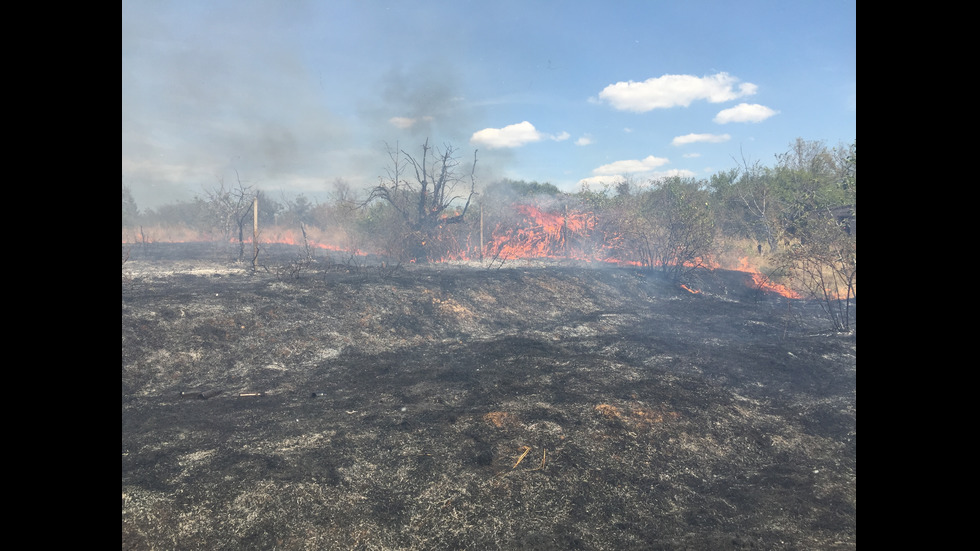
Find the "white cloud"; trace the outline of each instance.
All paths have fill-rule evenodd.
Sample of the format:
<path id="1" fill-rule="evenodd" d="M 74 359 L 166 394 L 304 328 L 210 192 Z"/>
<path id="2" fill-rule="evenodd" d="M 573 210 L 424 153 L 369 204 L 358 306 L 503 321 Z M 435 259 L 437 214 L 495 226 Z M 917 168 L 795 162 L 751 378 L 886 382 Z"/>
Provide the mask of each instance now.
<path id="1" fill-rule="evenodd" d="M 409 128 L 415 123 L 415 119 L 404 117 L 392 117 L 389 121 L 393 126 L 404 129 Z"/>
<path id="2" fill-rule="evenodd" d="M 587 134 L 582 136 L 575 141 L 575 144 L 581 146 L 591 145 L 594 141 L 590 135 Z"/>
<path id="3" fill-rule="evenodd" d="M 389 119 L 389 123 L 398 128 L 402 129 L 406 129 L 410 128 L 420 121 L 425 122 L 429 122 L 433 120 L 433 116 L 425 116 L 420 118 L 398 117 L 393 117 Z"/>
<path id="4" fill-rule="evenodd" d="M 476 132 L 471 136 L 470 141 L 472 144 L 483 145 L 491 149 L 500 148 L 509 148 L 518 147 L 530 143 L 539 141 L 544 137 L 528 120 L 517 124 L 509 125 L 499 129 L 493 128 L 487 128 Z"/>
<path id="5" fill-rule="evenodd" d="M 627 179 L 626 174 L 611 174 L 607 175 L 599 175 L 585 178 L 578 180 L 578 186 L 599 187 L 605 185 L 614 185 Z M 655 171 L 644 175 L 644 182 L 640 184 L 641 186 L 645 183 L 671 177 L 691 178 L 696 176 L 695 172 L 685 169 L 673 169 L 664 171 Z"/>
<path id="6" fill-rule="evenodd" d="M 686 169 L 672 169 L 667 171 L 657 172 L 653 174 L 652 179 L 656 179 L 673 177 L 688 178 L 694 177 L 697 175 L 694 172 Z"/>
<path id="7" fill-rule="evenodd" d="M 765 120 L 779 113 L 779 111 L 774 110 L 765 106 L 757 104 L 752 104 L 742 103 L 731 108 L 720 111 L 713 120 L 715 122 L 719 124 L 726 124 L 732 122 L 750 122 L 757 123 Z"/>
<path id="8" fill-rule="evenodd" d="M 600 175 L 617 175 L 627 173 L 638 173 L 649 172 L 658 167 L 668 163 L 670 161 L 665 158 L 659 158 L 651 155 L 641 160 L 622 160 L 601 166 L 593 170 L 593 174 Z"/>
<path id="9" fill-rule="evenodd" d="M 600 92 L 599 98 L 609 103 L 616 109 L 638 112 L 644 112 L 659 108 L 667 108 L 681 106 L 685 107 L 695 100 L 705 100 L 712 103 L 717 103 L 733 100 L 740 97 L 755 94 L 757 90 L 756 84 L 746 83 L 737 84 L 739 79 L 723 72 L 715 75 L 700 77 L 689 75 L 666 75 L 641 82 L 628 81 L 611 84 Z"/>
<path id="10" fill-rule="evenodd" d="M 582 186 L 593 187 L 599 187 L 605 185 L 614 185 L 626 179 L 624 176 L 619 174 L 613 174 L 615 175 L 603 176 L 596 176 L 580 179 L 576 184 L 581 188 Z"/>
<path id="11" fill-rule="evenodd" d="M 517 147 L 544 139 L 549 139 L 555 141 L 564 141 L 570 138 L 570 134 L 564 131 L 555 135 L 540 133 L 528 120 L 517 124 L 509 125 L 499 129 L 493 128 L 488 128 L 475 132 L 470 139 L 471 144 L 483 145 L 491 149 Z"/>
<path id="12" fill-rule="evenodd" d="M 693 133 L 682 136 L 677 136 L 672 141 L 672 145 L 676 146 L 702 142 L 707 143 L 721 143 L 730 140 L 731 136 L 727 134 L 718 135 L 714 134 L 698 134 Z"/>

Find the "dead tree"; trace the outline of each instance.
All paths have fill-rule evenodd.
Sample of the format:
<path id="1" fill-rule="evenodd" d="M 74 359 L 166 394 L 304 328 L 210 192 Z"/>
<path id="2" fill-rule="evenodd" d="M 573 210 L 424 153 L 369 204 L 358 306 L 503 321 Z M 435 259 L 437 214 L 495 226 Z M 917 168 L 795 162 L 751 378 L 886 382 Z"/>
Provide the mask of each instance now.
<path id="1" fill-rule="evenodd" d="M 253 205 L 256 194 L 251 187 L 243 184 L 236 170 L 237 187 L 227 188 L 222 178 L 217 186 L 204 190 L 205 198 L 211 225 L 218 233 L 218 238 L 223 244 L 231 240 L 237 235 L 239 246 L 238 260 L 243 262 L 245 254 L 245 229 L 249 216 L 253 211 Z"/>
<path id="2" fill-rule="evenodd" d="M 428 261 L 437 250 L 433 244 L 439 240 L 441 230 L 448 225 L 462 223 L 472 199 L 476 194 L 475 185 L 476 149 L 468 178 L 459 172 L 460 162 L 456 155 L 459 149 L 447 144 L 442 151 L 434 150 L 427 139 L 422 146 L 421 158 L 416 157 L 396 147 L 386 146 L 390 162 L 386 175 L 372 191 L 365 205 L 378 198 L 392 208 L 408 230 L 403 252 L 409 260 Z M 465 201 L 461 208 L 455 205 L 465 197 Z"/>

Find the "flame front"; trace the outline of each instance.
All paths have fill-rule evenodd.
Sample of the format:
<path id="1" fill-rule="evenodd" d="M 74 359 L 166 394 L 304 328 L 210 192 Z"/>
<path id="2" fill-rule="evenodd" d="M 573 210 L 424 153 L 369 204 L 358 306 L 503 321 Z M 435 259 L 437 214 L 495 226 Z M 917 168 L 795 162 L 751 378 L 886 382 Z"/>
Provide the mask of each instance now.
<path id="1" fill-rule="evenodd" d="M 484 254 L 489 257 L 507 259 L 564 258 L 568 259 L 593 260 L 584 254 L 582 244 L 590 240 L 592 231 L 596 225 L 596 218 L 593 213 L 573 212 L 565 212 L 561 214 L 549 213 L 531 205 L 518 205 L 515 210 L 523 215 L 523 221 L 512 229 L 496 228 L 490 240 L 484 247 Z"/>
<path id="2" fill-rule="evenodd" d="M 501 222 L 492 232 L 482 249 L 482 257 L 494 260 L 517 260 L 552 259 L 607 263 L 624 266 L 641 266 L 640 262 L 628 259 L 629 254 L 622 245 L 626 240 L 621 235 L 600 231 L 597 214 L 564 207 L 560 213 L 546 211 L 536 206 L 519 204 L 513 207 L 514 216 L 509 223 Z M 327 233 L 308 227 L 305 235 L 293 230 L 273 227 L 260 232 L 260 243 L 296 245 L 360 255 L 367 254 L 350 246 L 345 247 L 337 244 L 347 241 L 340 233 Z M 737 266 L 723 266 L 710 259 L 698 259 L 699 264 L 709 269 L 729 269 L 749 274 L 757 288 L 789 298 L 798 299 L 802 297 L 792 289 L 772 281 L 751 265 L 747 257 L 742 257 Z M 460 242 L 471 238 L 447 234 L 446 260 L 475 261 L 472 251 L 481 249 L 460 246 Z M 123 243 L 178 242 L 210 241 L 205 236 L 192 236 L 187 232 L 175 234 L 169 229 L 159 231 L 167 235 L 169 239 L 151 239 L 139 234 L 136 239 L 123 237 Z M 702 291 L 682 286 L 687 291 L 697 294 Z M 251 243 L 251 238 L 246 238 L 245 243 Z"/>
<path id="3" fill-rule="evenodd" d="M 802 298 L 799 294 L 785 286 L 774 282 L 764 275 L 756 268 L 750 266 L 748 257 L 742 257 L 739 262 L 739 266 L 730 268 L 730 269 L 747 273 L 751 276 L 756 287 L 763 290 L 781 295 L 787 298 L 798 299 Z"/>

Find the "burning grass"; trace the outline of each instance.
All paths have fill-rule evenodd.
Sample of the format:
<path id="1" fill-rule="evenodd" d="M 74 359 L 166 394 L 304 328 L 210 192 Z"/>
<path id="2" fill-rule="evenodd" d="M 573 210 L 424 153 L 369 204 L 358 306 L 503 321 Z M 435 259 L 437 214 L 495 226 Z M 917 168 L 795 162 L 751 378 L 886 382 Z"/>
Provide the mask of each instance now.
<path id="1" fill-rule="evenodd" d="M 482 232 L 478 226 L 447 225 L 438 243 L 430 244 L 431 249 L 442 262 L 476 262 L 491 267 L 513 262 L 543 260 L 617 266 L 656 268 L 644 264 L 633 257 L 623 235 L 601 228 L 596 213 L 565 206 L 553 212 L 537 206 L 517 204 L 512 207 L 512 211 L 490 231 L 483 245 L 479 245 Z M 715 247 L 718 252 L 711 258 L 695 258 L 686 265 L 717 269 L 737 270 L 751 274 L 757 288 L 792 298 L 802 298 L 782 272 L 767 264 L 767 258 L 754 252 L 754 244 L 739 242 L 721 242 Z M 272 226 L 262 229 L 259 236 L 261 244 L 294 245 L 304 247 L 309 256 L 319 251 L 346 258 L 347 263 L 360 263 L 370 254 L 368 241 L 358 242 L 349 231 L 339 228 L 325 230 L 306 225 L 301 230 Z M 215 236 L 208 234 L 195 234 L 182 227 L 123 228 L 123 243 L 133 246 L 167 242 L 174 243 L 213 242 Z M 251 236 L 245 236 L 246 243 L 251 244 Z M 697 288 L 691 287 L 690 292 L 698 292 Z"/>

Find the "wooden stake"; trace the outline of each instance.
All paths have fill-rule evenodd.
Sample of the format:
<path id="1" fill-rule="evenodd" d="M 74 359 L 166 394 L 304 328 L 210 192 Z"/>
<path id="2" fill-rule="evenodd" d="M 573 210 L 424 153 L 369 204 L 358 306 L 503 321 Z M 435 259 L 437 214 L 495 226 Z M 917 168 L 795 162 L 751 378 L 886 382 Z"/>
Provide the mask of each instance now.
<path id="1" fill-rule="evenodd" d="M 257 194 L 253 201 L 253 252 L 252 267 L 254 272 L 257 257 L 258 255 L 258 198 Z"/>

